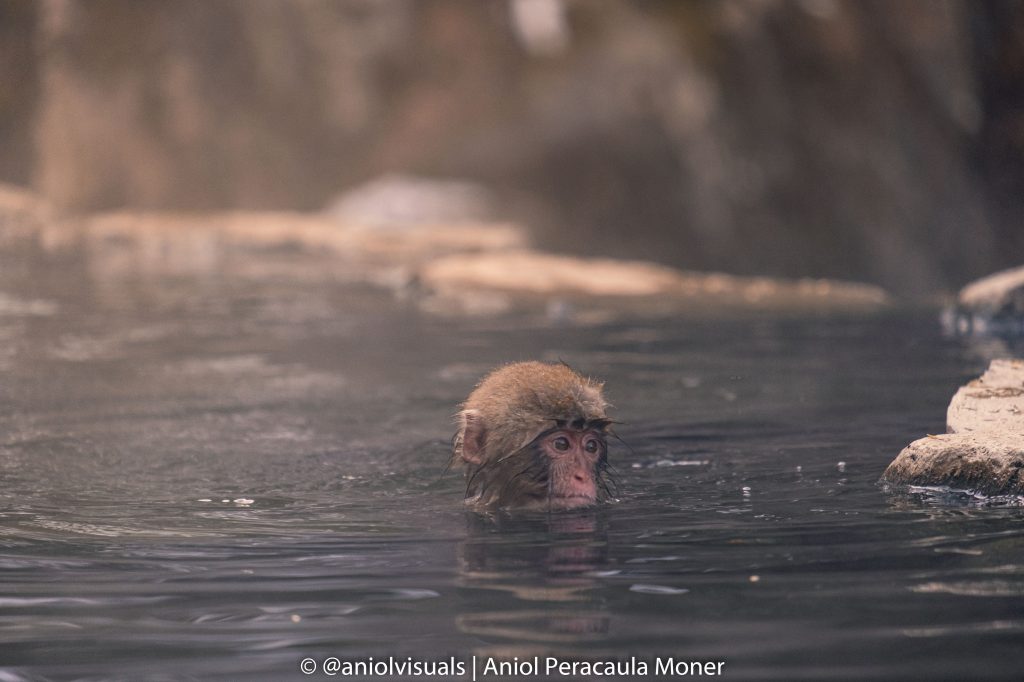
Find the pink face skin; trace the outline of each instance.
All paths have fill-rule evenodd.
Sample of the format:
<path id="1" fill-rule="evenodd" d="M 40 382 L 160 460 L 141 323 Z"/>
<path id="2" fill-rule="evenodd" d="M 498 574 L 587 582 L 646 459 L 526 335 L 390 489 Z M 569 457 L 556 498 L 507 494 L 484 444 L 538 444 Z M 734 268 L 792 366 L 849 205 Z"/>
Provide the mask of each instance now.
<path id="1" fill-rule="evenodd" d="M 607 448 L 604 433 L 596 429 L 578 430 L 563 428 L 550 432 L 540 442 L 540 446 L 549 459 L 550 482 L 548 506 L 553 509 L 565 509 L 589 506 L 596 502 L 598 493 L 596 477 L 596 469 L 599 461 L 605 454 Z"/>

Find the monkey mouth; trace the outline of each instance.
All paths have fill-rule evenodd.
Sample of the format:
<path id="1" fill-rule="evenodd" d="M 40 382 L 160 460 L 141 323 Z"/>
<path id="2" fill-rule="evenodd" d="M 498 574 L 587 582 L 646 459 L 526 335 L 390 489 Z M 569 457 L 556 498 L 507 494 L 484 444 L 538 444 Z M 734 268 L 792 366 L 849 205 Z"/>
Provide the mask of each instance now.
<path id="1" fill-rule="evenodd" d="M 549 507 L 553 509 L 570 509 L 591 506 L 596 504 L 596 498 L 592 496 L 582 495 L 566 495 L 556 496 L 552 495 L 549 499 Z"/>
<path id="2" fill-rule="evenodd" d="M 500 508 L 509 511 L 521 510 L 526 511 L 559 511 L 577 509 L 594 506 L 598 503 L 597 497 L 581 494 L 573 495 L 540 495 L 532 496 L 526 500 L 520 499 L 501 502 L 493 500 L 489 503 L 481 503 L 480 498 L 468 499 L 466 503 L 479 509 Z"/>

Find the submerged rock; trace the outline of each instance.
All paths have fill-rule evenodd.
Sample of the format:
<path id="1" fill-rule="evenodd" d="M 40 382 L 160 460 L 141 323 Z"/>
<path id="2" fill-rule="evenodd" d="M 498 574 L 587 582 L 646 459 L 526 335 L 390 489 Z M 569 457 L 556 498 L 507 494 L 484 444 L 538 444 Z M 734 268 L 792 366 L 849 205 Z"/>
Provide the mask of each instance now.
<path id="1" fill-rule="evenodd" d="M 883 473 L 882 480 L 890 484 L 925 486 L 942 486 L 989 495 L 1024 495 L 1024 360 L 994 360 L 983 376 L 960 388 L 952 400 L 947 413 L 947 434 L 931 435 L 913 442 L 899 454 Z"/>
<path id="2" fill-rule="evenodd" d="M 971 283 L 964 287 L 959 294 L 956 305 L 944 314 L 944 324 L 949 332 L 966 335 L 1005 335 L 1024 336 L 1024 266 L 996 273 Z"/>

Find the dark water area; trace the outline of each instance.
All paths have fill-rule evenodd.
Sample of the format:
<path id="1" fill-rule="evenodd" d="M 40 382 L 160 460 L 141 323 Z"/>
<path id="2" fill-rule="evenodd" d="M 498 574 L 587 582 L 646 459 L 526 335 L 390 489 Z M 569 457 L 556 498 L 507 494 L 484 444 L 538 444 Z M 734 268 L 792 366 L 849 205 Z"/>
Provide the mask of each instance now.
<path id="1" fill-rule="evenodd" d="M 912 439 L 944 430 L 945 406 L 959 384 L 982 371 L 999 347 L 943 337 L 934 311 L 896 311 L 873 315 L 731 316 L 615 322 L 579 328 L 530 319 L 452 320 L 429 316 L 379 290 L 306 279 L 136 278 L 91 270 L 80 261 L 7 256 L 0 274 L 0 680 L 323 680 L 325 660 L 411 659 L 417 661 L 557 658 L 723 661 L 722 680 L 1020 680 L 1024 666 L 1024 508 L 943 493 L 886 491 L 876 483 L 886 464 Z M 623 443 L 612 447 L 618 500 L 593 510 L 483 518 L 463 511 L 459 473 L 445 471 L 454 410 L 482 373 L 501 361 L 557 358 L 605 381 Z M 304 658 L 317 665 L 310 677 L 299 671 Z"/>

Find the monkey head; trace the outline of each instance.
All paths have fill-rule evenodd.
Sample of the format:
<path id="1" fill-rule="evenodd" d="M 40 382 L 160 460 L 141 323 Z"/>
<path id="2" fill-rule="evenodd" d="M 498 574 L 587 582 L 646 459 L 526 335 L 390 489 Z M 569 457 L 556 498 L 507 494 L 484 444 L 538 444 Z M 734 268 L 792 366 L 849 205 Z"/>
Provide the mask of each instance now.
<path id="1" fill-rule="evenodd" d="M 467 504 L 478 509 L 516 508 L 564 509 L 588 506 L 609 495 L 606 478 L 608 429 L 611 423 L 606 414 L 608 404 L 602 394 L 602 384 L 581 376 L 564 364 L 524 362 L 501 367 L 484 378 L 464 403 L 458 415 L 458 430 L 453 440 L 453 461 L 466 466 Z"/>

